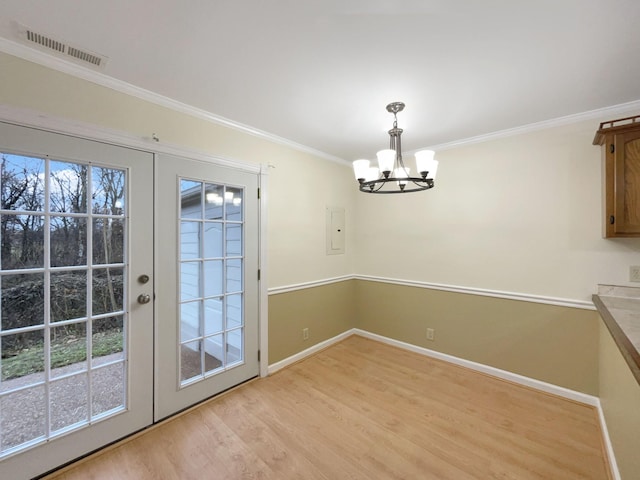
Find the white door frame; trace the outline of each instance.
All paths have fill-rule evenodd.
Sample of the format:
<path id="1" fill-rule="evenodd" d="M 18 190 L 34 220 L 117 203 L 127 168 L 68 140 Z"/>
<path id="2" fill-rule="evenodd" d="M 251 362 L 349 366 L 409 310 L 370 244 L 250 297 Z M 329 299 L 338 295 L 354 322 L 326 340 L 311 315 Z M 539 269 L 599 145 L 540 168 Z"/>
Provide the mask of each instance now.
<path id="1" fill-rule="evenodd" d="M 159 153 L 156 157 L 155 182 L 156 188 L 155 235 L 156 309 L 157 313 L 154 345 L 157 353 L 155 360 L 155 376 L 154 417 L 156 421 L 163 419 L 260 374 L 260 363 L 258 359 L 260 347 L 260 280 L 256 277 L 260 268 L 259 229 L 259 204 L 258 193 L 260 177 L 257 173 L 221 167 L 209 162 Z M 201 184 L 219 184 L 242 189 L 242 269 L 243 273 L 242 288 L 242 325 L 243 348 L 242 361 L 227 368 L 224 354 L 221 358 L 224 368 L 213 375 L 207 375 L 183 386 L 178 363 L 181 351 L 182 327 L 180 306 L 185 299 L 179 295 L 183 279 L 180 273 L 184 259 L 180 257 L 181 225 L 185 219 L 181 217 L 181 196 L 180 183 L 183 178 Z M 203 263 L 201 250 L 195 261 Z M 204 292 L 200 291 L 195 297 L 204 297 Z M 197 221 L 204 221 L 201 211 Z M 202 331 L 193 336 L 205 335 Z"/>
<path id="2" fill-rule="evenodd" d="M 196 159 L 217 165 L 257 174 L 260 197 L 258 208 L 258 229 L 259 233 L 258 246 L 259 251 L 258 266 L 261 272 L 261 276 L 258 287 L 259 297 L 258 301 L 259 345 L 260 350 L 259 373 L 261 377 L 266 377 L 268 373 L 268 300 L 267 265 L 267 230 L 268 166 L 264 164 L 255 164 L 214 156 L 202 151 L 193 150 L 179 146 L 157 142 L 151 135 L 146 139 L 125 132 L 109 129 L 78 121 L 72 121 L 31 110 L 4 105 L 0 105 L 0 120 L 27 127 L 37 128 L 54 133 L 64 134 L 123 147 L 135 149 L 154 154 L 166 154 Z"/>
<path id="3" fill-rule="evenodd" d="M 261 271 L 261 279 L 259 283 L 259 316 L 260 377 L 268 377 L 268 294 L 267 233 L 268 166 L 263 163 L 250 163 L 212 155 L 202 151 L 164 143 L 154 140 L 152 132 L 148 137 L 139 137 L 126 132 L 106 128 L 79 121 L 73 121 L 28 109 L 0 105 L 0 119 L 24 126 L 39 128 L 52 132 L 71 135 L 90 140 L 100 141 L 114 145 L 137 149 L 155 154 L 165 154 L 205 161 L 218 165 L 258 174 L 260 191 L 259 212 L 259 267 Z"/>

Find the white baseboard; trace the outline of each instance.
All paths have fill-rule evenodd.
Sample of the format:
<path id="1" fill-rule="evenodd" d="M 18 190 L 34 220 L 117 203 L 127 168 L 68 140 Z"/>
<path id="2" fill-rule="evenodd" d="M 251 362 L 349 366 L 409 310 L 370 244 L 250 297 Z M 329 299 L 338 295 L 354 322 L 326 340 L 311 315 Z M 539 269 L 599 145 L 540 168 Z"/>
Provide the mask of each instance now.
<path id="1" fill-rule="evenodd" d="M 609 435 L 603 410 L 599 400 L 597 406 L 600 423 L 603 436 L 604 445 L 608 458 L 610 469 L 612 476 L 612 480 L 621 480 L 621 477 L 618 468 L 611 440 Z"/>
<path id="2" fill-rule="evenodd" d="M 336 336 L 314 345 L 302 351 L 276 363 L 269 365 L 268 370 L 268 374 L 272 374 L 280 370 L 285 367 L 297 362 L 309 356 L 334 344 L 354 334 L 354 329 L 350 329 Z"/>
<path id="3" fill-rule="evenodd" d="M 301 360 L 352 335 L 357 335 L 423 355 L 467 368 L 537 390 L 571 400 L 580 403 L 596 407 L 598 413 L 603 435 L 604 444 L 612 474 L 613 480 L 621 480 L 607 428 L 604 415 L 599 398 L 595 396 L 586 394 L 535 379 L 493 367 L 432 350 L 359 329 L 354 328 L 344 332 L 332 338 L 319 343 L 305 350 L 283 360 L 270 365 L 268 369 L 269 375 L 285 367 Z"/>
<path id="4" fill-rule="evenodd" d="M 521 375 L 461 358 L 439 352 L 400 341 L 362 330 L 354 329 L 353 333 L 361 336 L 423 355 L 467 368 L 541 391 L 569 399 L 592 406 L 598 406 L 599 400 L 597 397 L 572 390 L 545 382 Z"/>

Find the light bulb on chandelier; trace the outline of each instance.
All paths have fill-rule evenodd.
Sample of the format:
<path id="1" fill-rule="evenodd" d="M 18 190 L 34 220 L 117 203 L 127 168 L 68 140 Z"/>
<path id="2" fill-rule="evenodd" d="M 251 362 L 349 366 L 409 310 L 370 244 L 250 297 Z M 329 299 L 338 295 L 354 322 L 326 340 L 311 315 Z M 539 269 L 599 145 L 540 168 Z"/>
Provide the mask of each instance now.
<path id="1" fill-rule="evenodd" d="M 359 188 L 361 192 L 382 194 L 399 193 L 406 193 L 430 189 L 434 187 L 438 163 L 434 158 L 434 150 L 423 150 L 415 153 L 416 163 L 416 170 L 419 176 L 412 176 L 410 168 L 404 165 L 401 148 L 401 135 L 403 130 L 397 127 L 397 113 L 403 110 L 405 106 L 403 102 L 394 102 L 386 106 L 388 112 L 393 113 L 394 117 L 393 128 L 388 131 L 390 138 L 390 148 L 377 152 L 378 166 L 373 168 L 369 160 L 360 159 L 353 162 L 355 176 L 359 183 Z"/>

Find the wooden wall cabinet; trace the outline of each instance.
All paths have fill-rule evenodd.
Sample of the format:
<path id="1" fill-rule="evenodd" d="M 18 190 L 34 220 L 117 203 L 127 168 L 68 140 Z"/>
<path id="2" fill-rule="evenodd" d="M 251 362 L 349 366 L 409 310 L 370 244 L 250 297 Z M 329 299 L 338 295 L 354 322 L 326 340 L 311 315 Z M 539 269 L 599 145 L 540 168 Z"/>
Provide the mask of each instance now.
<path id="1" fill-rule="evenodd" d="M 593 145 L 601 145 L 603 150 L 604 194 L 604 237 L 640 237 L 640 115 L 631 117 L 601 123 L 593 141 Z"/>

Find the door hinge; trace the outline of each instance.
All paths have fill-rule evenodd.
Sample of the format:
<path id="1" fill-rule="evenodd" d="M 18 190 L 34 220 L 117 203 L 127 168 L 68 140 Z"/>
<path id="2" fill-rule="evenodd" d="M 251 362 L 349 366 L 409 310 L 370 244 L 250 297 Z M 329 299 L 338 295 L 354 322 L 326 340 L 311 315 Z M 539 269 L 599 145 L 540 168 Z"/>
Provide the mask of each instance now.
<path id="1" fill-rule="evenodd" d="M 258 186 L 257 193 L 257 198 L 260 199 L 261 197 L 261 192 L 259 187 Z"/>
<path id="2" fill-rule="evenodd" d="M 609 218 L 609 222 L 611 225 L 615 224 L 615 218 L 612 214 Z"/>
<path id="3" fill-rule="evenodd" d="M 260 280 L 261 278 L 261 271 L 259 268 L 257 274 L 257 279 Z"/>
<path id="4" fill-rule="evenodd" d="M 258 361 L 262 360 L 261 359 L 261 352 L 259 349 L 257 353 Z"/>
<path id="5" fill-rule="evenodd" d="M 610 144 L 610 148 L 609 149 L 610 153 L 612 153 L 612 155 L 615 151 L 615 146 L 614 144 Z"/>

